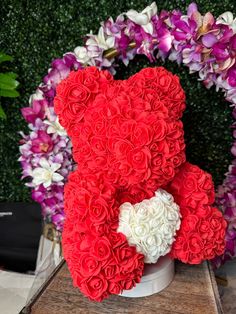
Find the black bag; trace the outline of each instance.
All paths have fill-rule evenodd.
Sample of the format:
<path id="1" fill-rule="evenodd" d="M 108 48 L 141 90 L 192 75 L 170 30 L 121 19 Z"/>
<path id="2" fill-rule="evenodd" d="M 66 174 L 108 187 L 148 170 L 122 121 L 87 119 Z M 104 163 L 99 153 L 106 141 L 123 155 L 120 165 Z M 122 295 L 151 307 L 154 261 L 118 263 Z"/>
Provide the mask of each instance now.
<path id="1" fill-rule="evenodd" d="M 34 271 L 35 269 L 40 236 L 42 232 L 41 209 L 39 204 L 35 203 L 0 203 L 0 268 L 20 272 Z"/>

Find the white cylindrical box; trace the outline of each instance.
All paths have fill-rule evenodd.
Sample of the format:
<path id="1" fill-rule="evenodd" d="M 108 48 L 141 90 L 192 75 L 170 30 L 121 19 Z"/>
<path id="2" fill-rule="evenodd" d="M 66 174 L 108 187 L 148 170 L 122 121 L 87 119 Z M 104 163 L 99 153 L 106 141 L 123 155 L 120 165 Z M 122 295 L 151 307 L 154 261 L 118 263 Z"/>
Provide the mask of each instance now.
<path id="1" fill-rule="evenodd" d="M 164 289 L 170 284 L 174 277 L 174 271 L 175 273 L 174 265 L 174 261 L 170 258 L 168 256 L 160 257 L 156 264 L 145 264 L 144 273 L 140 283 L 138 283 L 135 287 L 130 290 L 124 290 L 120 296 L 129 297 L 142 297 L 149 296 L 153 294 L 157 293 Z"/>

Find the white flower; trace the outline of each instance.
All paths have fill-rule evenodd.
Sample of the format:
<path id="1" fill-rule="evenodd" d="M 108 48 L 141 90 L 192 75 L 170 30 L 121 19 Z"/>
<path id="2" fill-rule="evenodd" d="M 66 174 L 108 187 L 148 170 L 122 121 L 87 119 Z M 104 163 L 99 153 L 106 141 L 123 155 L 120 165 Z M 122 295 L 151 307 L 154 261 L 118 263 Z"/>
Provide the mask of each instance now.
<path id="1" fill-rule="evenodd" d="M 74 52 L 78 61 L 82 64 L 86 64 L 90 61 L 90 57 L 89 57 L 87 49 L 84 47 L 79 46 L 74 49 Z"/>
<path id="2" fill-rule="evenodd" d="M 126 14 L 129 19 L 135 23 L 142 26 L 142 27 L 146 33 L 153 34 L 153 25 L 151 21 L 151 18 L 155 15 L 157 14 L 157 7 L 155 2 L 154 2 L 149 6 L 147 7 L 140 13 L 132 9 L 127 12 Z"/>
<path id="3" fill-rule="evenodd" d="M 112 34 L 111 36 L 105 35 L 104 30 L 105 29 L 101 26 L 99 30 L 98 35 L 89 34 L 88 36 L 91 37 L 86 41 L 86 45 L 89 46 L 97 46 L 102 49 L 105 50 L 109 49 L 114 47 L 115 42 L 115 38 Z"/>
<path id="4" fill-rule="evenodd" d="M 180 217 L 179 206 L 175 203 L 172 195 L 161 189 L 156 191 L 155 196 L 148 200 L 147 199 L 134 205 L 126 202 L 120 206 L 119 225 L 117 231 L 122 233 L 126 236 L 127 240 L 130 245 L 135 245 L 138 252 L 142 253 L 145 257 L 145 263 L 154 263 L 162 256 L 166 255 L 171 249 L 171 247 L 175 239 L 175 235 L 180 226 Z"/>
<path id="5" fill-rule="evenodd" d="M 220 24 L 227 25 L 232 29 L 235 34 L 236 32 L 236 18 L 234 18 L 232 12 L 228 11 L 224 13 L 219 16 L 216 21 L 216 24 Z"/>
<path id="6" fill-rule="evenodd" d="M 59 135 L 60 136 L 66 136 L 67 134 L 65 130 L 61 125 L 59 122 L 59 118 L 57 116 L 55 121 L 44 120 L 44 123 L 48 125 L 49 127 L 47 129 L 47 133 L 49 134 L 53 134 L 55 133 Z"/>
<path id="7" fill-rule="evenodd" d="M 53 182 L 59 182 L 63 180 L 64 178 L 63 176 L 56 172 L 61 166 L 62 165 L 58 163 L 54 163 L 50 164 L 45 158 L 41 158 L 41 160 L 39 162 L 40 167 L 35 168 L 32 172 L 33 181 L 32 181 L 35 186 L 37 186 L 41 184 L 46 188 L 50 186 L 52 183 Z"/>
<path id="8" fill-rule="evenodd" d="M 29 99 L 29 103 L 30 105 L 32 104 L 34 100 L 40 100 L 44 99 L 43 92 L 38 88 L 35 93 L 31 95 Z"/>

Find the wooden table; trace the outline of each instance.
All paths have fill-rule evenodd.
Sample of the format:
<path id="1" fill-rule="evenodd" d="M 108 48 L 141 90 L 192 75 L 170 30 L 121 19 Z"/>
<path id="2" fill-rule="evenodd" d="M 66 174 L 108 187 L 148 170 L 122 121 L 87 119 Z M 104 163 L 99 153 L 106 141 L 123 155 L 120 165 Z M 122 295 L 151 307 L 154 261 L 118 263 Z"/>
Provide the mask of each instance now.
<path id="1" fill-rule="evenodd" d="M 165 290 L 158 294 L 152 296 L 141 298 L 127 298 L 119 296 L 112 296 L 101 303 L 92 302 L 82 295 L 79 290 L 73 287 L 69 272 L 64 260 L 55 271 L 41 290 L 20 313 L 47 314 L 72 314 L 76 313 L 93 314 L 113 313 L 117 314 L 132 313 L 138 314 L 142 313 L 149 314 L 153 313 L 164 314 L 208 314 L 223 313 L 219 297 L 214 275 L 208 263 L 206 262 L 200 265 L 194 266 L 187 265 L 177 262 L 176 265 L 176 273 L 174 281 Z"/>

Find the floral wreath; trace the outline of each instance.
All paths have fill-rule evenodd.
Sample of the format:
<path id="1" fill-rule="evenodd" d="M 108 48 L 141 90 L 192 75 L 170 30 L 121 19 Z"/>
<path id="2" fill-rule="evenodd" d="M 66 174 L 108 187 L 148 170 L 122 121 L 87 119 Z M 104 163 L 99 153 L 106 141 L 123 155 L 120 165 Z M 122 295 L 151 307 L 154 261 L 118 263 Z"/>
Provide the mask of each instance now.
<path id="1" fill-rule="evenodd" d="M 108 69 L 113 75 L 117 66 L 117 61 L 121 60 L 126 66 L 137 54 L 146 55 L 151 62 L 158 58 L 171 60 L 189 67 L 190 73 L 198 72 L 200 78 L 208 89 L 215 84 L 217 92 L 220 89 L 224 91 L 226 100 L 230 102 L 233 110 L 233 116 L 236 120 L 236 21 L 231 12 L 225 12 L 216 19 L 209 12 L 203 16 L 199 12 L 195 3 L 190 4 L 187 10 L 187 15 L 183 15 L 179 10 L 157 12 L 157 5 L 153 3 L 140 13 L 134 10 L 119 15 L 115 21 L 111 18 L 102 23 L 97 35 L 88 34 L 84 46 L 75 48 L 74 52 L 68 52 L 60 59 L 55 59 L 43 81 L 29 100 L 30 106 L 22 109 L 22 114 L 29 125 L 30 133 L 26 135 L 21 133 L 22 137 L 20 149 L 21 156 L 20 160 L 23 170 L 22 178 L 28 177 L 32 180 L 25 184 L 32 188 L 32 198 L 41 204 L 43 216 L 46 222 L 53 223 L 58 231 L 62 230 L 64 219 L 63 188 L 69 174 L 74 168 L 71 150 L 71 143 L 66 132 L 59 122 L 54 110 L 54 99 L 57 85 L 70 74 L 71 70 L 77 70 L 89 65 L 93 65 L 100 69 Z M 226 236 L 226 249 L 224 255 L 214 259 L 214 265 L 219 266 L 227 260 L 236 256 L 236 141 L 235 139 L 231 151 L 234 158 L 223 182 L 218 188 L 217 197 L 217 204 L 221 209 L 228 224 Z M 232 135 L 236 139 L 236 129 Z M 236 124 L 234 122 L 232 128 L 235 129 Z"/>

